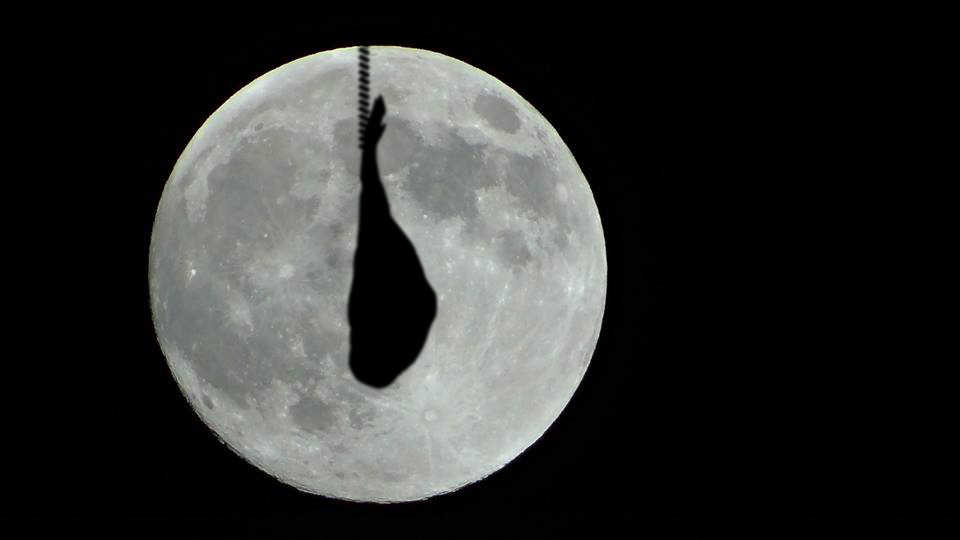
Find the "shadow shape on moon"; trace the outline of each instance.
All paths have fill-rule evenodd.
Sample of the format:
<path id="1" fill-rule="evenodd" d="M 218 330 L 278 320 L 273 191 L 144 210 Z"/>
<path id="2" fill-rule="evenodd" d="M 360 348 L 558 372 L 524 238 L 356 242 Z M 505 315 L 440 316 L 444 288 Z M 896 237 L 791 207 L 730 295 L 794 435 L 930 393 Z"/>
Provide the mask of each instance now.
<path id="1" fill-rule="evenodd" d="M 394 217 L 416 248 L 438 301 L 437 316 L 418 360 L 383 391 L 364 386 L 350 374 L 347 311 L 357 231 L 360 151 L 357 145 L 355 47 L 311 55 L 272 70 L 235 94 L 203 124 L 181 155 L 162 193 L 152 234 L 149 271 L 152 310 L 158 339 L 175 379 L 199 416 L 232 450 L 279 480 L 311 493 L 351 500 L 386 502 L 420 499 L 457 489 L 500 469 L 540 437 L 568 403 L 589 364 L 601 325 L 606 289 L 606 265 L 602 227 L 590 189 L 573 156 L 554 129 L 530 104 L 498 80 L 460 61 L 433 52 L 395 47 L 371 47 L 377 74 L 374 88 L 390 105 L 389 125 L 378 148 L 379 169 Z"/>
<path id="2" fill-rule="evenodd" d="M 362 118 L 361 131 L 361 189 L 352 285 L 348 303 L 347 319 L 350 327 L 350 369 L 358 381 L 376 388 L 384 388 L 390 384 L 418 358 L 438 310 L 436 296 L 427 279 L 414 246 L 391 216 L 390 205 L 379 174 L 377 162 L 377 146 L 386 126 L 382 122 L 387 109 L 382 97 L 378 97 L 371 114 Z"/>

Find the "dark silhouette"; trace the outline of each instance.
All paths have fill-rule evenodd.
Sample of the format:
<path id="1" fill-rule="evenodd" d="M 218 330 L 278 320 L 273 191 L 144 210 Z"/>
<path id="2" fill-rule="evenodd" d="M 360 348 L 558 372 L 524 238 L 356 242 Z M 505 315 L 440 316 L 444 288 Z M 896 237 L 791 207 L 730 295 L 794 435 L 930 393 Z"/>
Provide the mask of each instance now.
<path id="1" fill-rule="evenodd" d="M 360 173 L 361 185 L 359 220 L 353 279 L 348 309 L 348 319 L 351 329 L 350 367 L 358 381 L 381 389 L 388 385 L 415 361 L 423 347 L 437 310 L 436 295 L 426 278 L 415 248 L 391 215 L 388 200 L 378 172 L 376 148 L 386 126 L 381 123 L 386 109 L 382 97 L 377 97 L 369 118 L 361 118 L 361 145 L 362 153 Z"/>

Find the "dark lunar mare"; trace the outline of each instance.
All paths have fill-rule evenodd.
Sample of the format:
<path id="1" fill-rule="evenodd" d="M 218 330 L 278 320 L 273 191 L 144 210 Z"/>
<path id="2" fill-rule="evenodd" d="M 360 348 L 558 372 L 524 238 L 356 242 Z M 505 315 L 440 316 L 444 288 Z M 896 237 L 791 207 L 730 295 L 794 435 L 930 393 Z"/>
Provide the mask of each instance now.
<path id="1" fill-rule="evenodd" d="M 436 295 L 428 281 L 414 246 L 391 216 L 389 204 L 378 170 L 376 148 L 386 126 L 381 122 L 385 114 L 385 103 L 379 96 L 366 123 L 361 142 L 362 152 L 360 173 L 361 187 L 359 219 L 352 286 L 348 306 L 348 319 L 351 329 L 350 369 L 358 380 L 370 386 L 382 388 L 390 384 L 418 358 L 437 312 Z"/>

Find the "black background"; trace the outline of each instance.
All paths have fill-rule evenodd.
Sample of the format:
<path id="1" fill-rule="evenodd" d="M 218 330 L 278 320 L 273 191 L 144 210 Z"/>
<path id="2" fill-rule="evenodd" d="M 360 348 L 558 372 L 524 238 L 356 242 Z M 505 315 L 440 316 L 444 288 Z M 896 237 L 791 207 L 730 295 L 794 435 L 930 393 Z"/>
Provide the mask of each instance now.
<path id="1" fill-rule="evenodd" d="M 587 3 L 557 3 L 529 15 L 481 6 L 364 8 L 344 13 L 261 4 L 247 16 L 237 7 L 203 13 L 182 6 L 49 13 L 19 22 L 32 30 L 21 74 L 28 95 L 13 108 L 31 117 L 28 158 L 36 197 L 7 200 L 27 217 L 6 233 L 26 250 L 6 265 L 25 280 L 24 329 L 10 339 L 23 346 L 19 363 L 35 372 L 10 384 L 26 395 L 5 411 L 17 459 L 9 460 L 8 509 L 170 514 L 211 512 L 390 519 L 479 514 L 493 520 L 535 515 L 628 516 L 641 509 L 923 509 L 940 507 L 947 474 L 946 364 L 953 360 L 934 344 L 946 327 L 931 309 L 942 293 L 930 255 L 948 249 L 934 240 L 925 173 L 906 149 L 917 133 L 900 129 L 922 103 L 900 92 L 919 72 L 896 14 L 817 12 L 737 12 L 724 7 L 680 12 L 645 7 L 634 13 L 590 11 Z M 465 61 L 503 80 L 537 107 L 569 145 L 593 190 L 608 242 L 609 288 L 602 332 L 589 372 L 564 413 L 536 444 L 501 471 L 479 483 L 425 502 L 386 506 L 346 503 L 300 493 L 254 468 L 223 446 L 188 407 L 167 368 L 151 325 L 147 288 L 148 240 L 160 192 L 179 154 L 205 119 L 239 88 L 278 65 L 318 51 L 361 44 L 389 44 L 430 49 Z"/>

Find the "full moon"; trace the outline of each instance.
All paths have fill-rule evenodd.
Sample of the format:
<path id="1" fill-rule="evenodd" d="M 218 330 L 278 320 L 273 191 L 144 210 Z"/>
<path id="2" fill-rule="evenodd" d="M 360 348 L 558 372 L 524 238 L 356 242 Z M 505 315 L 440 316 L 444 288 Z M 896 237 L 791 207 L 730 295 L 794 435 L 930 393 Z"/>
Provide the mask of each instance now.
<path id="1" fill-rule="evenodd" d="M 561 413 L 583 378 L 598 339 L 606 296 L 606 256 L 601 222 L 589 185 L 567 145 L 535 107 L 499 80 L 461 61 L 423 49 L 371 46 L 371 97 L 382 95 L 386 103 L 385 131 L 377 151 L 380 171 L 393 216 L 414 245 L 437 298 L 437 314 L 419 358 L 388 387 L 376 390 L 357 381 L 349 368 L 350 329 L 347 318 L 358 217 L 360 149 L 358 145 L 357 48 L 338 49 L 307 56 L 270 71 L 237 92 L 206 120 L 178 159 L 161 195 L 152 232 L 148 274 L 155 332 L 172 374 L 197 414 L 229 448 L 266 473 L 301 490 L 339 499 L 384 502 L 418 500 L 457 489 L 501 469 L 537 440 Z M 391 281 L 391 268 L 382 268 L 382 280 Z"/>

